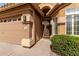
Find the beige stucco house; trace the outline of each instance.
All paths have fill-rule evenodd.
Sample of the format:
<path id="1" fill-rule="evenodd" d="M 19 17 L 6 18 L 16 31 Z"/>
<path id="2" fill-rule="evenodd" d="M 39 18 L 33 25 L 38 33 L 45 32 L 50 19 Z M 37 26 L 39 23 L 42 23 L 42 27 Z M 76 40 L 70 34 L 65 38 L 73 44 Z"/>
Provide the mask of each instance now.
<path id="1" fill-rule="evenodd" d="M 30 47 L 35 44 L 38 40 L 42 38 L 42 32 L 40 31 L 43 31 L 39 28 L 41 28 L 41 23 L 43 15 L 43 14 L 39 9 L 37 6 L 37 4 L 28 4 L 26 3 L 22 4 L 24 3 L 20 4 L 22 3 L 17 4 L 13 3 L 14 4 L 10 3 L 12 4 L 7 4 L 3 6 L 0 7 L 0 42 L 7 42 L 15 44 L 19 44 L 23 46 Z"/>
<path id="2" fill-rule="evenodd" d="M 58 35 L 64 34 L 77 35 L 79 34 L 78 23 L 79 25 L 78 21 L 79 23 L 79 4 L 73 3 L 74 4 L 68 3 L 50 3 L 52 4 L 48 3 L 10 3 L 12 4 L 8 3 L 10 4 L 6 4 L 2 6 L 0 6 L 0 42 L 6 42 L 14 44 L 18 44 L 23 46 L 26 47 L 30 47 L 32 46 L 38 41 L 42 38 L 50 38 L 52 36 L 57 34 Z"/>

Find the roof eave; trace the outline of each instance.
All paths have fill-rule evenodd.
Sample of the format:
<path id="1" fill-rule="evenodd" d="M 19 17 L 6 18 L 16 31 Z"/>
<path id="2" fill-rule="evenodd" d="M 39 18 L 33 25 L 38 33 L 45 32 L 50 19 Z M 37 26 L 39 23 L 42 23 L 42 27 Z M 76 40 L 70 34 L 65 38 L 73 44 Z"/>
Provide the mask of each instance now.
<path id="1" fill-rule="evenodd" d="M 71 4 L 72 3 L 63 3 L 59 5 L 54 6 L 56 7 L 52 9 L 47 15 L 51 16 L 55 15 L 58 11 L 67 6 Z"/>
<path id="2" fill-rule="evenodd" d="M 33 3 L 30 4 L 35 8 L 33 9 L 35 9 L 39 12 L 41 16 L 44 16 L 44 13 L 40 10 L 38 6 L 37 6 Z"/>
<path id="3" fill-rule="evenodd" d="M 0 12 L 8 10 L 12 8 L 14 8 L 25 4 L 27 3 L 19 3 L 15 5 L 10 7 L 5 8 L 1 10 L 0 11 Z M 36 6 L 35 5 L 34 3 L 30 3 L 38 13 L 42 16 L 44 16 L 43 12 Z"/>
<path id="4" fill-rule="evenodd" d="M 17 4 L 13 6 L 5 8 L 1 10 L 0 11 L 0 12 L 13 8 L 20 6 L 26 3 L 20 3 L 18 4 Z"/>
<path id="5" fill-rule="evenodd" d="M 58 2 L 57 4 L 45 15 L 50 16 L 55 9 L 59 6 Z"/>

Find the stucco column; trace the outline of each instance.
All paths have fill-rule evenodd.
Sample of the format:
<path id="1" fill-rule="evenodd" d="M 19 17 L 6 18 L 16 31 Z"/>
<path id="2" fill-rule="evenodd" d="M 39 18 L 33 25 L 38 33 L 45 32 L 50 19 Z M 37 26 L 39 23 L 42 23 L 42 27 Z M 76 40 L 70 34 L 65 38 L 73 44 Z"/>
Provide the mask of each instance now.
<path id="1" fill-rule="evenodd" d="M 22 39 L 21 44 L 22 46 L 26 47 L 30 47 L 31 46 L 31 42 L 32 34 L 31 35 L 32 31 L 31 33 L 32 30 L 31 25 L 32 27 L 31 20 L 31 15 L 29 14 L 23 14 L 25 15 L 21 15 L 23 16 L 21 17 L 26 16 L 26 21 L 24 21 L 24 29 L 26 32 L 25 31 L 25 35 L 26 33 L 25 38 Z M 23 21 L 23 18 L 22 19 Z M 28 37 L 27 38 L 27 36 L 28 36 Z"/>
<path id="2" fill-rule="evenodd" d="M 51 36 L 55 35 L 55 25 L 53 17 L 52 20 L 50 22 L 52 26 L 52 32 Z"/>

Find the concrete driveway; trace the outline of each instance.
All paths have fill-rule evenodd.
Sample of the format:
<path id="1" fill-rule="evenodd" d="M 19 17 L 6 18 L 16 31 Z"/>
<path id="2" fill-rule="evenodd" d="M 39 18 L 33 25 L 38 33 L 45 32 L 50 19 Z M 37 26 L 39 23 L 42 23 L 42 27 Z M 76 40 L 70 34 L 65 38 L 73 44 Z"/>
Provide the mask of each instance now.
<path id="1" fill-rule="evenodd" d="M 47 39 L 42 39 L 35 44 L 37 45 L 35 45 L 31 48 L 25 48 L 19 45 L 18 45 L 7 43 L 0 42 L 0 56 L 50 56 L 51 55 L 50 52 L 51 54 L 50 47 L 50 41 Z M 54 54 L 53 52 L 53 56 L 56 56 L 55 52 Z"/>

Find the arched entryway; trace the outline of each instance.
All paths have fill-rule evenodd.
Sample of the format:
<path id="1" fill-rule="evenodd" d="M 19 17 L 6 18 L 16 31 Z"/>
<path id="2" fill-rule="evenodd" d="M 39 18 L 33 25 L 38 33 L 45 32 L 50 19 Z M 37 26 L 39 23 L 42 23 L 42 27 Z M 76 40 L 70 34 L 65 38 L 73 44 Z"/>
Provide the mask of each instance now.
<path id="1" fill-rule="evenodd" d="M 44 12 L 44 16 L 46 16 L 46 14 L 51 8 L 48 6 L 44 6 L 41 10 Z"/>
<path id="2" fill-rule="evenodd" d="M 43 36 L 44 38 L 48 38 L 51 34 L 51 24 L 50 23 L 51 17 L 50 17 L 46 15 L 49 11 L 51 8 L 48 6 L 44 6 L 41 10 L 43 11 L 44 15 L 42 23 L 43 29 Z"/>

